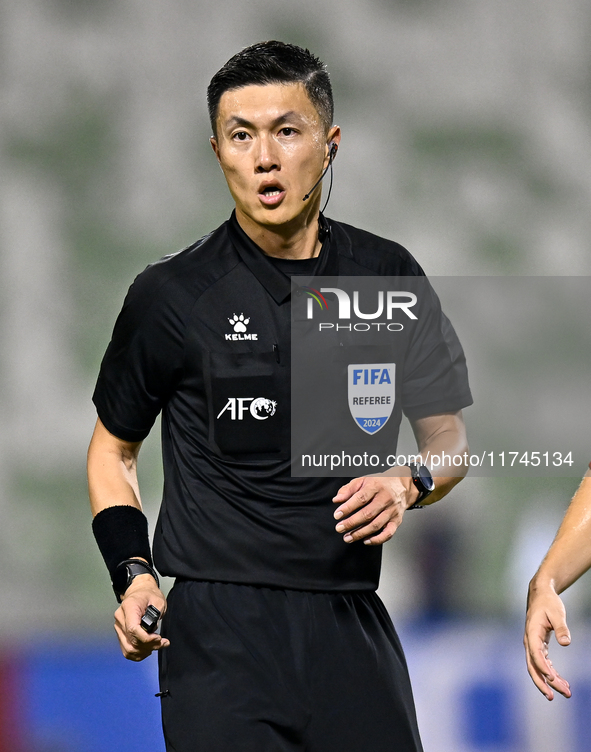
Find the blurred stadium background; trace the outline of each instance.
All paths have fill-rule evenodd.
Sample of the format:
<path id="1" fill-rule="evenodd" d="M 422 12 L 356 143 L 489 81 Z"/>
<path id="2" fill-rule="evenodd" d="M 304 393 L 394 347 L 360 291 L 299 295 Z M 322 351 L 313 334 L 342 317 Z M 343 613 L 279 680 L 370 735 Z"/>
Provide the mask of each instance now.
<path id="1" fill-rule="evenodd" d="M 262 39 L 277 38 L 307 46 L 328 63 L 336 93 L 336 119 L 344 131 L 328 215 L 394 239 L 409 248 L 430 275 L 591 275 L 591 45 L 591 5 L 581 0 L 360 0 L 279 2 L 220 0 L 216 3 L 151 0 L 0 0 L 0 602 L 0 752 L 162 752 L 154 659 L 135 665 L 120 658 L 111 625 L 114 600 L 91 534 L 84 473 L 85 452 L 95 418 L 90 398 L 101 358 L 128 285 L 148 263 L 195 240 L 224 221 L 232 205 L 209 145 L 204 91 L 212 74 L 239 48 Z M 438 507 L 410 518 L 388 546 L 381 592 L 402 635 L 411 669 L 426 752 L 542 752 L 591 750 L 590 580 L 579 582 L 566 596 L 575 644 L 554 659 L 573 684 L 574 700 L 546 703 L 527 678 L 520 644 L 526 584 L 548 546 L 578 480 L 572 477 L 545 479 L 469 478 Z M 143 447 L 140 466 L 144 505 L 153 526 L 162 489 L 156 430 Z M 564 394 L 565 414 L 589 410 L 583 398 Z M 568 332 L 572 318 L 557 309 L 557 322 Z M 475 384 L 480 403 L 490 401 L 485 388 Z M 556 336 L 544 343 L 551 361 Z M 492 317 L 483 341 L 496 330 Z"/>

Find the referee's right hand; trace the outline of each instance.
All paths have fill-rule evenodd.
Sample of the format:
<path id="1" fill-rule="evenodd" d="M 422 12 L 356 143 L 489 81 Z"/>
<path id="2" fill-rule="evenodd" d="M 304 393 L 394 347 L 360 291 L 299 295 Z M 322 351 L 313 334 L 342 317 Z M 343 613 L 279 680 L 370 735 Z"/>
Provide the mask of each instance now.
<path id="1" fill-rule="evenodd" d="M 166 600 L 153 578 L 148 574 L 136 576 L 123 596 L 121 604 L 115 613 L 115 629 L 124 658 L 134 661 L 141 661 L 147 657 L 154 651 L 166 647 L 170 644 L 168 640 L 155 633 L 149 634 L 140 626 L 140 621 L 148 606 L 152 605 L 164 615 L 166 608 Z"/>

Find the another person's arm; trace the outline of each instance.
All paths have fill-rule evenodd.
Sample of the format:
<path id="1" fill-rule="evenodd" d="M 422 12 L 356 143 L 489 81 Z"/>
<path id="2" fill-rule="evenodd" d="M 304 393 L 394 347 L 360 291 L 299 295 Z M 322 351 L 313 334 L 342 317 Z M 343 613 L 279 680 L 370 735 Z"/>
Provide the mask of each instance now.
<path id="1" fill-rule="evenodd" d="M 410 467 L 395 467 L 383 474 L 366 476 L 354 479 L 340 489 L 332 501 L 339 505 L 333 516 L 338 520 L 336 531 L 342 534 L 346 543 L 362 540 L 368 545 L 379 545 L 391 538 L 401 522 L 404 512 L 417 500 L 418 492 L 412 481 Z M 462 456 L 468 452 L 468 448 L 464 423 L 461 411 L 430 416 L 412 421 L 412 426 L 424 464 L 427 456 L 439 455 Z M 468 466 L 464 459 L 461 466 L 454 466 L 452 471 L 444 464 L 434 472 L 435 489 L 425 500 L 424 505 L 433 503 L 444 497 L 466 474 Z"/>
<path id="2" fill-rule="evenodd" d="M 571 694 L 569 683 L 557 673 L 548 657 L 548 641 L 553 630 L 559 644 L 565 646 L 570 644 L 570 634 L 567 626 L 565 609 L 559 595 L 591 567 L 591 478 L 588 472 L 571 502 L 553 543 L 529 586 L 524 641 L 528 671 L 536 686 L 550 700 L 554 699 L 553 689 L 569 698 Z"/>
<path id="3" fill-rule="evenodd" d="M 141 512 L 141 504 L 136 469 L 141 442 L 128 442 L 120 439 L 110 433 L 98 419 L 88 451 L 88 480 L 92 517 L 111 507 L 124 506 L 134 507 Z M 153 577 L 146 573 L 136 577 L 123 595 L 121 604 L 115 613 L 115 629 L 125 658 L 136 661 L 142 660 L 154 651 L 167 646 L 169 641 L 156 634 L 149 634 L 140 627 L 140 620 L 148 605 L 153 605 L 163 614 L 166 608 L 166 600 Z M 132 554 L 128 558 L 146 559 Z"/>

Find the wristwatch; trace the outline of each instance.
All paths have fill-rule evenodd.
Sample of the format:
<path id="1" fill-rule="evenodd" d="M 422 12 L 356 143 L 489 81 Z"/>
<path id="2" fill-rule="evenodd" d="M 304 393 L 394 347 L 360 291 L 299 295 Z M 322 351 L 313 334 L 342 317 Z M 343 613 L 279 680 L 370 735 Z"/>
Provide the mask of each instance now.
<path id="1" fill-rule="evenodd" d="M 119 563 L 112 577 L 112 583 L 114 592 L 119 603 L 121 603 L 123 595 L 136 577 L 145 574 L 150 574 L 154 579 L 159 588 L 159 579 L 156 572 L 148 563 L 138 559 L 128 559 Z"/>
<path id="2" fill-rule="evenodd" d="M 421 502 L 434 491 L 435 485 L 433 478 L 430 471 L 425 465 L 409 463 L 408 466 L 411 470 L 411 474 L 413 483 L 419 492 L 419 496 L 413 505 L 407 508 L 409 509 L 420 509 L 424 508 Z"/>

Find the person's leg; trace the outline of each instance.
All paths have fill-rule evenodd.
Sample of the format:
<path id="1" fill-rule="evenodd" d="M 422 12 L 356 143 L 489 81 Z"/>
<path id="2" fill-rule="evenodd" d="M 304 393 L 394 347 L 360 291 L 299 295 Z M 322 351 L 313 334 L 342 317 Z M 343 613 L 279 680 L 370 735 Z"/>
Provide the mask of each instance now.
<path id="1" fill-rule="evenodd" d="M 312 720 L 307 731 L 307 752 L 422 752 L 409 676 L 402 648 L 386 609 L 374 592 L 351 594 L 320 594 L 313 603 L 315 636 L 313 681 L 311 685 Z"/>
<path id="2" fill-rule="evenodd" d="M 171 592 L 162 630 L 171 646 L 159 652 L 163 727 L 168 752 L 304 752 L 303 734 L 308 718 L 297 697 L 302 695 L 298 670 L 292 659 L 293 645 L 302 642 L 293 632 L 290 616 L 286 611 L 284 591 L 221 583 L 181 582 Z"/>

